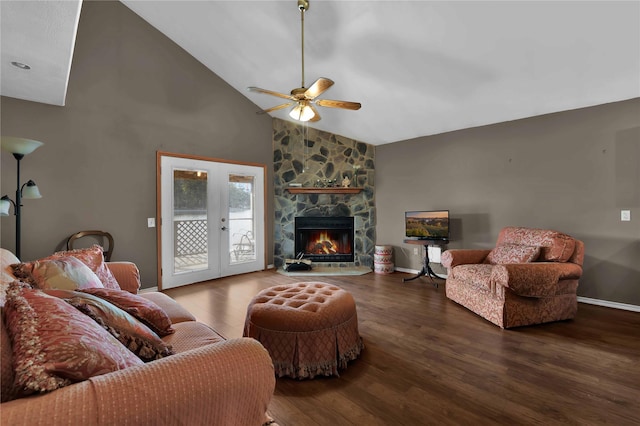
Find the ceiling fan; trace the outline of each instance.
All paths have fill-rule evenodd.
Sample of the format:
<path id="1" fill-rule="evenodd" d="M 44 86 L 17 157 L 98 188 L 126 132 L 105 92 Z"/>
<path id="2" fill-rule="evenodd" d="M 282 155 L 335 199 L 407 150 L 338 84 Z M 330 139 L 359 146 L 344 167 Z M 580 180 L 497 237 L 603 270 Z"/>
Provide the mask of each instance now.
<path id="1" fill-rule="evenodd" d="M 262 93 L 290 100 L 289 102 L 269 108 L 257 113 L 266 113 L 282 109 L 293 106 L 289 114 L 291 118 L 300 121 L 308 121 L 315 122 L 320 120 L 321 118 L 314 105 L 324 107 L 353 110 L 357 110 L 361 108 L 361 104 L 356 102 L 343 101 L 337 100 L 315 99 L 320 95 L 330 88 L 335 83 L 331 80 L 323 77 L 319 78 L 308 88 L 305 87 L 304 76 L 304 14 L 309 8 L 309 0 L 298 0 L 297 3 L 301 18 L 302 70 L 302 80 L 301 87 L 292 89 L 289 95 L 256 87 L 249 87 L 248 90 Z"/>

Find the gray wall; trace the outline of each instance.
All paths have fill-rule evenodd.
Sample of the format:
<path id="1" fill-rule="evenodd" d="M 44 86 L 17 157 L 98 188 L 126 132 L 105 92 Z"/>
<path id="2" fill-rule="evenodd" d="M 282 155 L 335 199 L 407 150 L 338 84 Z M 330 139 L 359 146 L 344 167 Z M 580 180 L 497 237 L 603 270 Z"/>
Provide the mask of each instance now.
<path id="1" fill-rule="evenodd" d="M 485 248 L 494 246 L 499 229 L 508 225 L 550 228 L 565 232 L 585 242 L 586 252 L 583 277 L 578 290 L 580 296 L 640 306 L 640 98 L 626 101 L 453 132 L 380 146 L 376 149 L 376 192 L 378 219 L 377 242 L 395 245 L 395 266 L 420 270 L 420 257 L 413 255 L 413 247 L 403 243 L 405 210 L 449 209 L 452 216 L 452 238 L 448 248 Z M 632 222 L 620 222 L 620 209 L 631 209 Z"/>
<path id="2" fill-rule="evenodd" d="M 43 195 L 41 200 L 24 200 L 22 227 L 22 258 L 26 260 L 42 257 L 62 248 L 67 236 L 80 230 L 101 228 L 112 233 L 115 240 L 114 260 L 130 260 L 138 263 L 144 286 L 156 285 L 156 230 L 148 228 L 146 218 L 156 216 L 156 150 L 267 164 L 267 243 L 268 263 L 272 263 L 273 208 L 272 201 L 272 119 L 267 115 L 256 116 L 257 107 L 167 38 L 157 31 L 119 2 L 84 2 L 82 10 L 65 107 L 53 106 L 1 97 L 1 135 L 26 137 L 42 141 L 44 145 L 22 161 L 22 180 L 35 179 Z M 16 165 L 12 155 L 2 152 L 2 193 L 15 197 Z M 2 221 L 2 247 L 14 250 L 14 217 L 4 217 Z"/>

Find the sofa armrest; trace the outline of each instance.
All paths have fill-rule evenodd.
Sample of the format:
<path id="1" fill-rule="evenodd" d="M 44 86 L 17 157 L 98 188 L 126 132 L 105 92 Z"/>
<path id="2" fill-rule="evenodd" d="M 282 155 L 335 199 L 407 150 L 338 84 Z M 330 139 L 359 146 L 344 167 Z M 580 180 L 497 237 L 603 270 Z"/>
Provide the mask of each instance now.
<path id="1" fill-rule="evenodd" d="M 99 424 L 172 425 L 178 424 L 201 425 L 232 424 L 259 425 L 267 421 L 266 412 L 275 387 L 275 375 L 270 355 L 256 339 L 240 338 L 209 345 L 158 360 L 139 367 L 135 367 L 90 379 L 95 388 L 98 401 Z"/>
<path id="2" fill-rule="evenodd" d="M 135 263 L 123 261 L 116 261 L 114 262 L 105 262 L 105 263 L 114 276 L 121 289 L 131 293 L 136 294 L 141 286 L 139 271 Z"/>
<path id="3" fill-rule="evenodd" d="M 543 262 L 534 262 L 532 263 L 509 264 L 495 265 L 493 266 L 490 279 L 491 284 L 510 288 L 515 293 L 521 296 L 532 297 L 548 297 L 556 294 L 557 286 L 560 279 L 579 279 L 582 273 L 582 268 L 578 265 L 571 263 Z"/>
<path id="4" fill-rule="evenodd" d="M 40 396 L 24 398 L 1 404 L 1 424 L 58 425 L 82 424 L 103 425 L 218 425 L 227 424 L 260 425 L 267 422 L 266 412 L 275 387 L 275 376 L 271 359 L 261 343 L 249 338 L 240 338 L 209 345 L 138 366 L 99 376 Z"/>
<path id="5" fill-rule="evenodd" d="M 86 425 L 97 425 L 97 408 L 95 391 L 90 381 L 84 381 L 45 394 L 26 397 L 2 403 L 0 407 L 0 424 L 5 425 Z"/>
<path id="6" fill-rule="evenodd" d="M 444 252 L 441 257 L 441 263 L 446 269 L 451 269 L 458 265 L 465 264 L 477 264 L 482 263 L 487 256 L 492 251 L 489 249 L 451 249 Z"/>

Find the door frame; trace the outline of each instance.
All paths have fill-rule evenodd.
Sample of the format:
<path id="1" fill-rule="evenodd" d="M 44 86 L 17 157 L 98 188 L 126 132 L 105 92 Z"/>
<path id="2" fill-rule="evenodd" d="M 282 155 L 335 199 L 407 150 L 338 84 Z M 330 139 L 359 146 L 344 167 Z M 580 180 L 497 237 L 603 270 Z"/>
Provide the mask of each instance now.
<path id="1" fill-rule="evenodd" d="M 162 215 L 162 196 L 161 173 L 161 157 L 172 157 L 195 160 L 256 167 L 263 169 L 263 185 L 264 197 L 263 220 L 265 232 L 264 245 L 264 268 L 267 269 L 267 245 L 268 239 L 266 233 L 268 229 L 267 222 L 267 166 L 264 164 L 231 160 L 195 155 L 175 153 L 163 151 L 156 151 L 156 234 L 157 264 L 157 285 L 159 290 L 162 291 L 162 228 L 163 224 Z"/>

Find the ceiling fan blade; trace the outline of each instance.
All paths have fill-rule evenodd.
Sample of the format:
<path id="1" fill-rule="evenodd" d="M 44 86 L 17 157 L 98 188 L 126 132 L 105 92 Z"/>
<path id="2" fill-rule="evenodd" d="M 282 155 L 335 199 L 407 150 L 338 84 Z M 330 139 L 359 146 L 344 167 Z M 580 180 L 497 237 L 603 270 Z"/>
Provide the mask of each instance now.
<path id="1" fill-rule="evenodd" d="M 315 115 L 308 121 L 312 122 L 316 122 L 320 120 L 321 118 L 317 110 L 313 105 L 309 104 L 310 109 L 311 108 Z"/>
<path id="2" fill-rule="evenodd" d="M 316 105 L 324 107 L 335 108 L 354 110 L 358 110 L 361 108 L 361 104 L 356 102 L 352 102 L 336 100 L 329 100 L 323 99 L 325 100 L 316 100 L 315 103 Z"/>
<path id="3" fill-rule="evenodd" d="M 294 102 L 291 102 L 287 103 L 279 105 L 263 110 L 257 112 L 257 114 L 263 114 L 278 110 L 294 105 Z"/>
<path id="4" fill-rule="evenodd" d="M 314 82 L 304 93 L 306 98 L 311 100 L 315 98 L 330 88 L 334 83 L 333 81 L 327 78 L 321 77 Z"/>
<path id="5" fill-rule="evenodd" d="M 248 87 L 248 90 L 257 92 L 274 96 L 286 99 L 295 100 L 295 98 L 290 95 L 285 94 L 268 90 L 251 86 L 253 87 Z"/>

